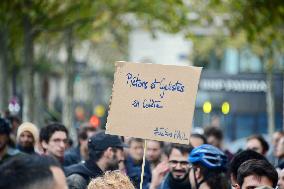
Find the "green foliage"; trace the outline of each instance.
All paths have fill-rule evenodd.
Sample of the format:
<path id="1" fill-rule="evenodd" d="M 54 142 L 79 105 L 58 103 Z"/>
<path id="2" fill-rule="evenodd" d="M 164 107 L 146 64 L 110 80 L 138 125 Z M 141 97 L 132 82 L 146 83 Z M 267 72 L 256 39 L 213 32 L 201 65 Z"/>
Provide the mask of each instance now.
<path id="1" fill-rule="evenodd" d="M 69 27 L 75 28 L 75 38 L 82 40 L 92 38 L 94 35 L 96 39 L 111 38 L 119 44 L 127 43 L 127 34 L 133 27 L 142 26 L 151 30 L 163 30 L 167 32 L 177 32 L 186 27 L 188 22 L 187 17 L 188 9 L 182 0 L 155 0 L 157 1 L 145 0 L 134 1 L 128 0 L 114 0 L 104 1 L 100 0 L 96 1 L 90 0 L 79 1 L 67 0 L 63 1 L 51 0 L 13 0 L 9 1 L 5 0 L 0 3 L 0 26 L 8 28 L 10 39 L 9 43 L 12 49 L 17 49 L 23 47 L 23 32 L 22 28 L 23 22 L 23 18 L 28 18 L 31 24 L 32 33 L 36 44 L 41 44 L 41 40 L 42 36 L 48 34 L 51 40 L 47 43 L 52 43 L 53 39 L 58 40 L 57 35 Z"/>
<path id="2" fill-rule="evenodd" d="M 284 42 L 284 27 L 283 23 L 284 19 L 284 2 L 276 0 L 267 1 L 263 0 L 237 0 L 239 1 L 231 0 L 201 0 L 191 4 L 191 9 L 197 13 L 199 17 L 192 22 L 194 26 L 198 26 L 207 28 L 214 27 L 217 32 L 202 36 L 202 37 L 191 34 L 191 37 L 194 41 L 195 56 L 208 56 L 208 53 L 214 50 L 224 49 L 230 47 L 240 49 L 248 47 L 261 58 L 262 57 L 273 56 L 273 52 L 283 54 Z M 222 22 L 218 25 L 215 21 L 219 18 L 222 18 Z M 221 28 L 229 30 L 228 34 L 222 32 Z M 265 59 L 261 59 L 266 63 Z"/>

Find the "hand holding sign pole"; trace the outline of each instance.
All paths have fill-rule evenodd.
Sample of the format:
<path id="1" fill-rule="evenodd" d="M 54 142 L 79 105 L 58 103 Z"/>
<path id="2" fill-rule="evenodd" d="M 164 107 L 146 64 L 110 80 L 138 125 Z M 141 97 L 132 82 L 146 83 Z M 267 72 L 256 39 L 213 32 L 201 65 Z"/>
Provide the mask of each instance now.
<path id="1" fill-rule="evenodd" d="M 195 101 L 200 75 L 202 68 L 187 66 L 172 66 L 166 65 L 148 64 L 121 62 L 116 62 L 116 70 L 114 78 L 113 90 L 109 114 L 107 121 L 106 132 L 110 134 L 162 141 L 184 144 L 189 144 L 189 140 L 192 124 L 193 112 L 194 114 Z M 144 147 L 146 149 L 146 142 Z"/>

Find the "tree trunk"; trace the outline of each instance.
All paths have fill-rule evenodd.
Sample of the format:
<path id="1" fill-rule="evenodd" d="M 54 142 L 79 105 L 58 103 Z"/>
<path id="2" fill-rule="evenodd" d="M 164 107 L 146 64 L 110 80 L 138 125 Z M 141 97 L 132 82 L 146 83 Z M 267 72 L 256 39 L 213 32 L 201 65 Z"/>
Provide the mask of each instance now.
<path id="1" fill-rule="evenodd" d="M 29 121 L 33 122 L 34 121 L 33 110 L 33 104 L 38 102 L 34 102 L 34 95 L 33 78 L 34 74 L 33 70 L 34 52 L 34 39 L 32 31 L 32 25 L 29 17 L 24 15 L 23 19 L 24 39 L 23 61 L 24 68 L 23 73 L 23 121 Z"/>
<path id="2" fill-rule="evenodd" d="M 282 75 L 282 131 L 284 131 L 284 72 Z"/>
<path id="3" fill-rule="evenodd" d="M 73 123 L 73 106 L 74 86 L 74 66 L 75 68 L 73 57 L 73 50 L 74 44 L 73 39 L 74 41 L 73 34 L 73 28 L 71 27 L 66 29 L 66 40 L 67 56 L 67 60 L 64 71 L 65 87 L 65 92 L 63 106 L 62 119 L 63 123 L 68 129 L 70 133 L 70 137 L 74 140 L 76 140 L 76 135 Z"/>
<path id="4" fill-rule="evenodd" d="M 275 111 L 274 106 L 275 108 L 274 101 L 274 88 L 273 69 L 273 61 L 271 49 L 270 49 L 268 53 L 268 56 L 266 60 L 267 62 L 267 77 L 266 75 L 267 85 L 266 100 L 267 106 L 268 124 L 268 133 L 271 137 L 275 130 Z"/>
<path id="5" fill-rule="evenodd" d="M 7 29 L 3 28 L 0 30 L 0 114 L 2 110 L 3 111 L 6 111 L 4 110 L 8 109 L 8 98 L 9 92 L 7 79 L 8 75 L 8 69 L 7 67 L 9 59 L 8 58 L 8 41 L 7 43 L 8 37 Z"/>
<path id="6" fill-rule="evenodd" d="M 40 128 L 42 128 L 44 125 L 44 110 L 43 105 L 42 88 L 42 78 L 40 74 L 41 73 L 35 73 L 34 76 L 34 88 L 35 102 L 37 103 L 34 103 L 34 123 Z"/>

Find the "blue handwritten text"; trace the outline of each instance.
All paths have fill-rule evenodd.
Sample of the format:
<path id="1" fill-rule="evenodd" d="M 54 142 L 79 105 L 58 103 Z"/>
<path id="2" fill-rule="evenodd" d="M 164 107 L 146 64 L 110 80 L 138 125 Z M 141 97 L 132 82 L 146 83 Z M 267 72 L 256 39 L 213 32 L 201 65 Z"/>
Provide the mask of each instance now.
<path id="1" fill-rule="evenodd" d="M 132 75 L 134 74 L 129 73 L 125 76 L 127 76 L 127 84 L 131 85 L 130 86 L 147 89 L 148 88 L 147 84 L 148 86 L 148 81 L 144 81 L 139 78 L 139 74 L 136 76 Z"/>
<path id="2" fill-rule="evenodd" d="M 189 140 L 186 136 L 184 132 L 182 132 L 179 130 L 169 131 L 169 129 L 167 128 L 161 127 L 157 127 L 153 130 L 153 133 L 155 136 L 159 136 L 171 138 L 179 140 L 183 140 L 187 141 Z"/>

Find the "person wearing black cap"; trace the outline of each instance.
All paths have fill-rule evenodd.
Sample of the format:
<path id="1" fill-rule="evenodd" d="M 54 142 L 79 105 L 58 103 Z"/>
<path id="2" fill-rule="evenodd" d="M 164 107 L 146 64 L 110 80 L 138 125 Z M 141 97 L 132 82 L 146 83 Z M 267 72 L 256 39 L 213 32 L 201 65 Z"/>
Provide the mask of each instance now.
<path id="1" fill-rule="evenodd" d="M 65 168 L 65 172 L 67 177 L 67 182 L 70 189 L 86 189 L 88 184 L 92 178 L 95 178 L 99 176 L 103 175 L 103 173 L 109 170 L 115 170 L 119 168 L 119 162 L 123 162 L 124 158 L 123 151 L 123 147 L 127 147 L 118 136 L 105 134 L 105 132 L 101 131 L 96 134 L 89 139 L 88 144 L 89 154 L 89 159 L 85 162 L 73 165 Z"/>
<path id="2" fill-rule="evenodd" d="M 5 161 L 12 157 L 13 157 L 20 154 L 21 153 L 17 150 L 13 149 L 8 146 L 9 140 L 9 136 L 11 132 L 11 129 L 8 122 L 5 119 L 1 118 L 0 119 L 0 165 Z"/>

